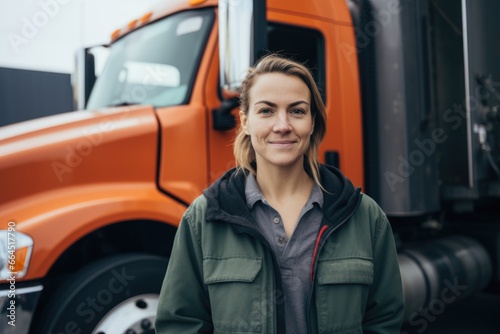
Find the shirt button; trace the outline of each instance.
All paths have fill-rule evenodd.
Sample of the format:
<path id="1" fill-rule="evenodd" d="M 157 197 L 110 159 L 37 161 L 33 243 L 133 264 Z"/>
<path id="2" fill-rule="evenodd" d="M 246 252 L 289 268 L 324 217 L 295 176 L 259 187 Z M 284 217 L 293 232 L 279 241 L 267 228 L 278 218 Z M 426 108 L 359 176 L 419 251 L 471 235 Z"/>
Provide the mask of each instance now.
<path id="1" fill-rule="evenodd" d="M 276 219 L 275 217 L 273 221 L 276 225 L 277 224 L 281 221 L 280 220 L 277 216 Z"/>
<path id="2" fill-rule="evenodd" d="M 283 237 L 279 237 L 278 239 L 278 243 L 282 245 L 285 244 L 285 238 Z"/>

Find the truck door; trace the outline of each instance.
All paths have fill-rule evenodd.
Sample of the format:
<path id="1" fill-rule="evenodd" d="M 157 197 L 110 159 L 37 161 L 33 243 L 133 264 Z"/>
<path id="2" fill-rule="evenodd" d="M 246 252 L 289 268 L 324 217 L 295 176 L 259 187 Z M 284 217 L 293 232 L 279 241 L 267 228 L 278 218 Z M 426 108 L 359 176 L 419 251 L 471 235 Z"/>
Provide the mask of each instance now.
<path id="1" fill-rule="evenodd" d="M 158 181 L 160 188 L 169 195 L 184 203 L 190 203 L 200 194 L 207 184 L 207 132 L 206 108 L 203 95 L 205 86 L 210 52 L 215 42 L 216 32 L 213 28 L 215 14 L 213 8 L 202 9 L 179 12 L 163 20 L 169 34 L 162 34 L 162 48 L 166 50 L 161 60 L 169 66 L 159 73 L 166 75 L 158 80 L 165 80 L 165 86 L 172 86 L 161 89 L 156 101 L 158 106 L 157 111 L 160 127 L 160 143 Z M 164 99 L 169 103 L 161 104 L 160 98 Z M 152 30 L 151 34 L 157 33 Z"/>

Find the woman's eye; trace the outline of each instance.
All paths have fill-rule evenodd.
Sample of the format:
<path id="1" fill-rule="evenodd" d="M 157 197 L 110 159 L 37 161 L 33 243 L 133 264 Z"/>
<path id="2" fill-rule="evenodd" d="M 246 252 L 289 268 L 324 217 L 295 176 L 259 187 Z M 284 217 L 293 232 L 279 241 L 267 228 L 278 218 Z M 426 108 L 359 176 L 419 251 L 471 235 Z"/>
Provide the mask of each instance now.
<path id="1" fill-rule="evenodd" d="M 270 109 L 264 108 L 266 109 L 261 109 L 259 112 L 259 113 L 264 114 L 268 114 L 272 113 L 272 110 Z"/>
<path id="2" fill-rule="evenodd" d="M 305 114 L 305 111 L 302 109 L 292 109 L 290 112 L 293 114 L 300 115 Z"/>

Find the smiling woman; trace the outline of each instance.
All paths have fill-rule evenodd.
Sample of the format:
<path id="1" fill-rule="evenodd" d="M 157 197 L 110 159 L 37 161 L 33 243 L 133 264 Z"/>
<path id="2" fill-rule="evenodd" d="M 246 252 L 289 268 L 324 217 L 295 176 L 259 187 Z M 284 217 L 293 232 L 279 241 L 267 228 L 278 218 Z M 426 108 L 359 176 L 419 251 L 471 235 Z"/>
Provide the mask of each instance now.
<path id="1" fill-rule="evenodd" d="M 404 312 L 402 287 L 394 239 L 386 216 L 374 201 L 359 191 L 339 170 L 319 163 L 317 159 L 318 148 L 325 134 L 326 113 L 321 97 L 311 74 L 302 64 L 270 54 L 251 68 L 242 84 L 240 118 L 240 128 L 234 144 L 234 152 L 238 167 L 229 171 L 205 191 L 187 210 L 179 226 L 159 301 L 156 320 L 157 333 L 303 333 L 399 333 Z"/>
<path id="2" fill-rule="evenodd" d="M 311 115 L 310 106 L 310 94 L 305 83 L 298 78 L 279 73 L 267 73 L 256 78 L 252 91 L 252 96 L 259 96 L 259 101 L 250 101 L 250 110 L 246 112 L 240 111 L 241 123 L 246 135 L 250 136 L 256 155 L 256 162 L 260 170 L 274 166 L 302 169 L 304 156 L 309 146 L 314 127 L 314 122 Z"/>
<path id="3" fill-rule="evenodd" d="M 240 131 L 235 140 L 234 153 L 238 164 L 253 173 L 257 172 L 251 164 L 256 158 L 252 140 L 248 132 L 248 119 L 256 112 L 255 108 L 262 107 L 262 102 L 276 109 L 278 101 L 284 104 L 288 101 L 286 114 L 296 113 L 300 110 L 304 114 L 296 118 L 312 123 L 308 125 L 310 132 L 307 138 L 308 142 L 307 149 L 303 154 L 307 161 L 304 167 L 318 185 L 318 171 L 317 150 L 326 133 L 326 118 L 325 107 L 318 88 L 309 70 L 303 66 L 294 66 L 295 63 L 276 56 L 268 56 L 265 61 L 260 62 L 258 66 L 250 69 L 246 78 L 242 84 L 240 117 L 243 131 Z M 257 97 L 255 101 L 251 101 L 251 96 Z M 285 121 L 291 118 L 287 117 Z"/>

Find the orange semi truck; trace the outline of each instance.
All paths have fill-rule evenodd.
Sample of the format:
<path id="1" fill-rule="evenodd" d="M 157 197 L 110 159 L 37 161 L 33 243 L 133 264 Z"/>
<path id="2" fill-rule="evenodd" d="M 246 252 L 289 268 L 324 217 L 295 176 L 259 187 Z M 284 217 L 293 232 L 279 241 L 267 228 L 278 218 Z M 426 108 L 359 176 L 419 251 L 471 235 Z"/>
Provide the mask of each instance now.
<path id="1" fill-rule="evenodd" d="M 217 177 L 234 165 L 231 144 L 236 126 L 237 92 L 244 69 L 265 52 L 277 52 L 306 63 L 313 72 L 325 100 L 328 115 L 327 134 L 318 155 L 322 162 L 339 167 L 356 185 L 378 201 L 390 218 L 399 250 L 399 258 L 405 293 L 407 324 L 420 332 L 450 303 L 483 289 L 496 290 L 500 281 L 500 248 L 499 95 L 495 81 L 500 77 L 499 52 L 492 29 L 499 6 L 492 1 L 444 0 L 405 1 L 389 0 L 252 1 L 180 0 L 168 1 L 113 33 L 106 65 L 96 81 L 92 49 L 79 51 L 74 89 L 78 104 L 83 110 L 0 127 L 0 333 L 153 333 L 154 315 L 177 224 L 188 205 Z"/>

